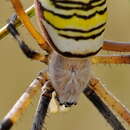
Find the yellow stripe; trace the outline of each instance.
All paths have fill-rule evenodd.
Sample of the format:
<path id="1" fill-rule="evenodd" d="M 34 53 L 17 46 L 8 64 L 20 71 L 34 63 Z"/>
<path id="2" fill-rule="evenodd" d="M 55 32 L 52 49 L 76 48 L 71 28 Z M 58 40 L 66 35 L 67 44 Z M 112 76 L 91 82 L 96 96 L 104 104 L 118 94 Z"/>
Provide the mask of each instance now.
<path id="1" fill-rule="evenodd" d="M 85 19 L 79 18 L 75 16 L 69 19 L 65 19 L 58 16 L 56 16 L 53 14 L 49 12 L 45 11 L 44 12 L 44 16 L 46 20 L 47 18 L 47 22 L 48 21 L 53 25 L 58 28 L 63 28 L 61 29 L 68 28 L 72 28 L 77 29 L 88 30 L 94 27 L 98 27 L 97 26 L 102 24 L 106 22 L 107 17 L 107 13 L 105 13 L 102 15 L 97 14 L 93 17 L 92 17 L 89 19 Z"/>
<path id="2" fill-rule="evenodd" d="M 102 1 L 94 2 L 93 1 L 92 6 L 95 6 L 100 4 L 105 0 L 100 0 Z"/>
<path id="3" fill-rule="evenodd" d="M 78 1 L 85 3 L 89 3 L 91 1 L 89 0 L 75 0 L 76 2 L 80 2 Z M 73 1 L 74 0 L 72 0 L 72 1 Z"/>
<path id="4" fill-rule="evenodd" d="M 80 7 L 79 8 L 83 6 L 81 5 L 71 4 L 67 4 L 67 5 L 64 3 L 59 3 L 57 4 L 63 7 L 74 7 L 72 8 L 76 7 Z"/>

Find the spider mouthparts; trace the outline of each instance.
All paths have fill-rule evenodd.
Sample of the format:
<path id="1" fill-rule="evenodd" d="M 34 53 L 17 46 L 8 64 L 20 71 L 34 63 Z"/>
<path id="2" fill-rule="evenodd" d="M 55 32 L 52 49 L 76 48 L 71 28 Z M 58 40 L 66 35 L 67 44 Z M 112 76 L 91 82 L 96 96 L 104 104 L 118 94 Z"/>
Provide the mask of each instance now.
<path id="1" fill-rule="evenodd" d="M 60 103 L 59 101 L 59 105 L 64 105 L 66 107 L 71 107 L 72 105 L 76 105 L 78 103 L 74 102 L 68 102 Z"/>
<path id="2" fill-rule="evenodd" d="M 71 107 L 72 105 L 76 105 L 78 103 L 74 102 L 66 102 L 62 104 L 66 106 L 64 107 Z"/>
<path id="3" fill-rule="evenodd" d="M 62 102 L 64 103 L 60 102 L 60 101 L 57 95 L 56 97 L 55 97 L 59 104 L 60 105 L 64 105 L 66 107 L 71 107 L 73 105 L 77 105 L 77 102 L 70 102 L 66 101 L 68 102 Z"/>

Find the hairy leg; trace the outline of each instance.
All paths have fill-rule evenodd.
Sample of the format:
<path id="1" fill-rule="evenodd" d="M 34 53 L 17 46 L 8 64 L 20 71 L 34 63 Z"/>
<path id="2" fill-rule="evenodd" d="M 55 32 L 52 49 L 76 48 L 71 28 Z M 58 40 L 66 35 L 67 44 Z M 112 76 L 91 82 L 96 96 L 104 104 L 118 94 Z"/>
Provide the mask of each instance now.
<path id="1" fill-rule="evenodd" d="M 113 112 L 114 111 L 123 119 L 130 125 L 130 113 L 124 105 L 120 103 L 120 101 L 110 93 L 111 92 L 106 89 L 108 88 L 105 88 L 99 80 L 95 78 L 92 78 L 89 83 L 90 88 L 105 102 L 108 106 L 112 108 Z"/>
<path id="2" fill-rule="evenodd" d="M 94 56 L 91 58 L 91 62 L 94 64 L 130 64 L 130 55 L 105 55 L 107 56 L 103 55 L 98 55 L 100 56 Z"/>

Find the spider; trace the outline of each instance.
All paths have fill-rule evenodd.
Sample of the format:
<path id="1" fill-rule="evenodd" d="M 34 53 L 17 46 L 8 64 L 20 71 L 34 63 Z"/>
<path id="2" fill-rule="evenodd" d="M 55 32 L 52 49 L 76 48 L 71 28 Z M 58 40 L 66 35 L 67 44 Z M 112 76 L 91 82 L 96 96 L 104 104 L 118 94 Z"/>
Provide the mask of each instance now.
<path id="1" fill-rule="evenodd" d="M 12 34 L 17 41 L 21 49 L 25 55 L 29 58 L 48 64 L 48 70 L 40 72 L 38 76 L 30 85 L 25 92 L 20 98 L 3 120 L 0 125 L 0 130 L 6 130 L 10 129 L 15 122 L 19 119 L 20 115 L 24 112 L 30 101 L 35 94 L 39 89 L 42 89 L 42 92 L 37 110 L 33 124 L 32 130 L 41 130 L 44 125 L 44 120 L 47 112 L 48 106 L 52 96 L 52 92 L 56 94 L 55 98 L 60 103 L 58 104 L 66 107 L 70 107 L 77 104 L 78 96 L 83 92 L 87 98 L 91 101 L 112 127 L 113 129 L 118 130 L 125 130 L 125 128 L 115 115 L 111 110 L 111 109 L 121 116 L 129 125 L 130 123 L 130 114 L 128 110 L 105 88 L 99 80 L 92 75 L 90 71 L 91 64 L 112 64 L 130 63 L 129 55 L 115 55 L 117 56 L 107 55 L 109 56 L 96 55 L 100 50 L 112 51 L 129 52 L 130 48 L 129 44 L 110 41 L 104 41 L 103 44 L 94 41 L 96 37 L 101 36 L 104 30 L 105 23 L 88 31 L 85 31 L 73 28 L 65 29 L 60 30 L 59 28 L 55 27 L 58 31 L 59 35 L 65 38 L 70 39 L 74 39 L 74 41 L 81 41 L 90 39 L 94 39 L 92 41 L 95 46 L 91 47 L 87 45 L 76 48 L 73 44 L 71 46 L 71 40 L 67 41 L 70 43 L 71 47 L 64 45 L 63 39 L 58 39 L 60 40 L 56 42 L 63 42 L 63 43 L 60 47 L 59 44 L 52 43 L 58 35 L 53 34 L 54 30 L 44 22 L 44 19 L 51 25 L 51 18 L 49 22 L 49 16 L 52 17 L 51 11 L 49 11 L 42 6 L 42 0 L 35 0 L 36 11 L 38 18 L 39 24 L 42 30 L 43 36 L 36 32 L 25 13 L 19 0 L 11 0 L 12 3 L 19 17 L 22 21 L 26 28 L 31 32 L 33 36 L 38 42 L 39 46 L 47 52 L 47 55 L 43 55 L 29 48 L 20 36 L 19 32 L 16 30 L 15 26 L 18 22 L 14 17 L 10 20 L 7 26 L 7 30 Z M 66 31 L 78 32 L 83 33 L 89 33 L 95 29 L 101 29 L 99 30 L 91 36 L 88 35 L 76 36 L 76 33 L 73 37 L 72 34 L 68 35 L 69 33 L 66 34 Z M 105 0 L 98 0 L 96 4 L 104 5 L 103 10 L 97 12 L 101 15 L 105 15 L 106 10 Z M 57 8 L 63 8 L 69 10 L 71 6 L 66 7 L 66 3 L 59 1 L 53 4 L 55 4 Z M 74 3 L 71 0 L 70 5 L 73 3 L 76 7 L 80 5 L 84 5 L 81 3 Z M 78 14 L 73 14 L 77 17 L 84 18 Z M 66 16 L 66 18 L 71 17 L 73 16 Z M 82 10 L 86 9 L 84 6 Z M 66 52 L 67 48 L 70 50 Z M 92 8 L 92 5 L 88 5 Z M 87 51 L 83 50 L 87 48 Z M 51 40 L 50 36 L 53 38 Z M 44 14 L 44 18 L 42 16 Z M 50 28 L 50 30 L 47 29 Z"/>

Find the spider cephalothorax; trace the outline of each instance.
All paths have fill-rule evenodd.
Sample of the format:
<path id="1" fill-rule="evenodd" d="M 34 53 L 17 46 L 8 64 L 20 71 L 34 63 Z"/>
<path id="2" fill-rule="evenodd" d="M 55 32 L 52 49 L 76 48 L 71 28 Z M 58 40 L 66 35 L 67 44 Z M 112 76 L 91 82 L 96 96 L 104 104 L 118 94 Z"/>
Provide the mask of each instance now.
<path id="1" fill-rule="evenodd" d="M 55 52 L 54 51 L 51 55 L 49 65 L 49 76 L 52 84 L 58 96 L 58 97 L 60 104 L 64 104 L 67 106 L 66 104 L 75 104 L 77 103 L 77 99 L 79 96 L 79 94 L 83 92 L 83 91 L 86 87 L 90 78 L 90 63 L 89 58 L 81 58 L 83 59 L 77 58 L 69 58 L 62 56 Z"/>

